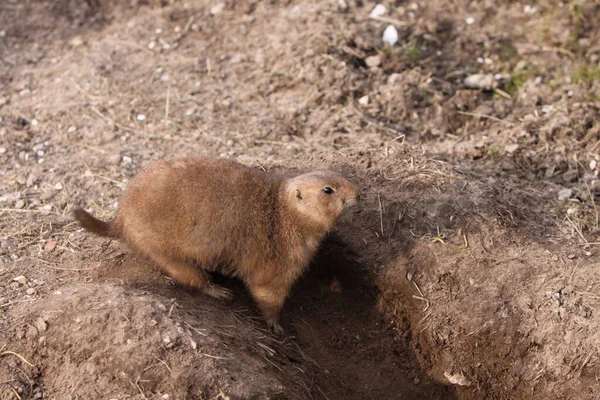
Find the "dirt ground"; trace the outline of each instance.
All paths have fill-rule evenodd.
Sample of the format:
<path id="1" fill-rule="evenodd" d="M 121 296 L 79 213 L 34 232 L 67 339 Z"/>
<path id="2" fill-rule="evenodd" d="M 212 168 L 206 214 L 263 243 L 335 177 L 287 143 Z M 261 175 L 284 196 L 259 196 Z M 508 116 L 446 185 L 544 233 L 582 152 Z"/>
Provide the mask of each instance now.
<path id="1" fill-rule="evenodd" d="M 600 228 L 596 201 L 600 195 L 600 4 L 596 1 L 385 1 L 386 13 L 370 18 L 376 3 L 357 0 L 186 1 L 182 0 L 97 1 L 1 0 L 0 17 L 0 399 L 600 399 Z M 236 292 L 233 302 L 216 301 L 178 287 L 147 260 L 134 256 L 120 243 L 91 236 L 80 229 L 70 217 L 74 207 L 81 206 L 109 219 L 128 180 L 151 160 L 203 154 L 231 158 L 260 169 L 301 171 L 322 167 L 339 169 L 361 189 L 361 205 L 345 216 L 321 248 L 310 269 L 294 289 L 282 313 L 285 337 L 270 335 L 242 283 L 224 276 L 213 278 Z M 385 46 L 381 38 L 389 24 L 397 29 L 398 43 Z"/>

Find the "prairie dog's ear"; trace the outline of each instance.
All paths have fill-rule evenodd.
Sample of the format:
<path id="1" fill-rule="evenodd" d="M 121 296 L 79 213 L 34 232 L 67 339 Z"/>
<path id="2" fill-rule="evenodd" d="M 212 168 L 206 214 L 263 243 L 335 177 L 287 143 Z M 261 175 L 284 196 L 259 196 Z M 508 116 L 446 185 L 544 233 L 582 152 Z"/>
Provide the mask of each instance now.
<path id="1" fill-rule="evenodd" d="M 301 192 L 299 189 L 296 189 L 296 196 L 298 200 L 298 201 L 302 201 L 303 200 Z"/>

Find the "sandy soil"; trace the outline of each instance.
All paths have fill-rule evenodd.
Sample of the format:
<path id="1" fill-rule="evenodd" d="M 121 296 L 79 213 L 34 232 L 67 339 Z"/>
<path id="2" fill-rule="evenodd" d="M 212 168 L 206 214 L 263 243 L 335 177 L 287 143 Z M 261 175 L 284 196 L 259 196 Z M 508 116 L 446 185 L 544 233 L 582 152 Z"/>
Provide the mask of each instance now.
<path id="1" fill-rule="evenodd" d="M 97 1 L 3 0 L 0 9 L 0 399 L 401 399 L 600 399 L 600 278 L 598 213 L 600 145 L 600 4 L 594 1 L 476 2 L 437 0 L 429 2 L 387 1 L 384 16 L 369 18 L 376 3 L 359 0 L 183 1 L 177 0 Z M 152 264 L 129 253 L 122 244 L 85 234 L 71 219 L 72 208 L 82 206 L 109 219 L 128 180 L 151 160 L 203 154 L 231 158 L 257 168 L 298 171 L 322 167 L 339 169 L 362 190 L 361 206 L 347 215 L 323 245 L 309 272 L 296 286 L 283 311 L 284 338 L 269 334 L 242 283 L 220 275 L 213 278 L 236 292 L 233 302 L 218 302 L 178 287 Z M 389 24 L 397 27 L 398 43 L 384 46 L 381 36 Z"/>

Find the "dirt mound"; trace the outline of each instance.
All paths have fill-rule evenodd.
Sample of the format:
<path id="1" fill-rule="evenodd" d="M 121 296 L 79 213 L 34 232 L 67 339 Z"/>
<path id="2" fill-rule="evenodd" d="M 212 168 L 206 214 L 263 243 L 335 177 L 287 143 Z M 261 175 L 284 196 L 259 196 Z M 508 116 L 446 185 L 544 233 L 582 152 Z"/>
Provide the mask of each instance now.
<path id="1" fill-rule="evenodd" d="M 16 307 L 13 311 L 20 323 L 15 326 L 15 338 L 20 341 L 19 349 L 9 348 L 25 357 L 28 362 L 14 356 L 2 365 L 4 378 L 20 382 L 21 398 L 31 398 L 38 392 L 49 398 L 67 398 L 75 393 L 82 398 L 129 398 L 141 395 L 153 398 L 215 398 L 226 393 L 232 399 L 265 398 L 303 398 L 307 396 L 308 375 L 296 367 L 280 351 L 286 348 L 277 344 L 277 352 L 273 350 L 275 339 L 259 329 L 247 317 L 235 315 L 240 312 L 211 302 L 203 297 L 185 297 L 169 298 L 151 291 L 119 285 L 80 284 L 61 288 L 48 295 L 45 301 L 26 306 Z M 11 391 L 4 385 L 2 398 L 11 398 Z"/>
<path id="2" fill-rule="evenodd" d="M 600 371 L 595 361 L 599 350 L 598 317 L 594 311 L 598 300 L 599 265 L 591 260 L 592 252 L 556 236 L 557 225 L 550 216 L 552 200 L 545 203 L 524 188 L 467 174 L 433 158 L 417 156 L 411 147 L 393 145 L 378 151 L 348 151 L 343 160 L 326 155 L 319 160 L 337 164 L 353 175 L 365 194 L 361 211 L 340 227 L 340 234 L 360 256 L 360 264 L 375 276 L 374 281 L 381 293 L 378 299 L 379 307 L 398 328 L 405 330 L 409 320 L 411 347 L 422 365 L 437 379 L 457 384 L 459 398 L 479 398 L 493 394 L 499 398 L 534 398 L 595 399 L 599 393 L 596 380 Z M 370 160 L 364 168 L 347 167 L 359 163 L 358 158 Z"/>

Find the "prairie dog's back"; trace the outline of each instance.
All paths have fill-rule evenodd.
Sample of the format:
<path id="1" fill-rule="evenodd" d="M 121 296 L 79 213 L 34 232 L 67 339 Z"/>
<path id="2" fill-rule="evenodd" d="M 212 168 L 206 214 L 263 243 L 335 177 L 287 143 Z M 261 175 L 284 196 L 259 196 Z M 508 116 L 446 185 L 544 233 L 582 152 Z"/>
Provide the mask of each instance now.
<path id="1" fill-rule="evenodd" d="M 243 257 L 246 249 L 269 247 L 267 233 L 271 230 L 270 223 L 276 219 L 270 212 L 275 211 L 280 182 L 264 173 L 225 160 L 207 159 L 184 159 L 156 162 L 145 169 L 131 181 L 123 197 L 117 222 L 121 228 L 123 238 L 139 249 L 158 248 L 189 258 L 199 258 L 207 262 L 233 262 L 235 258 Z"/>

